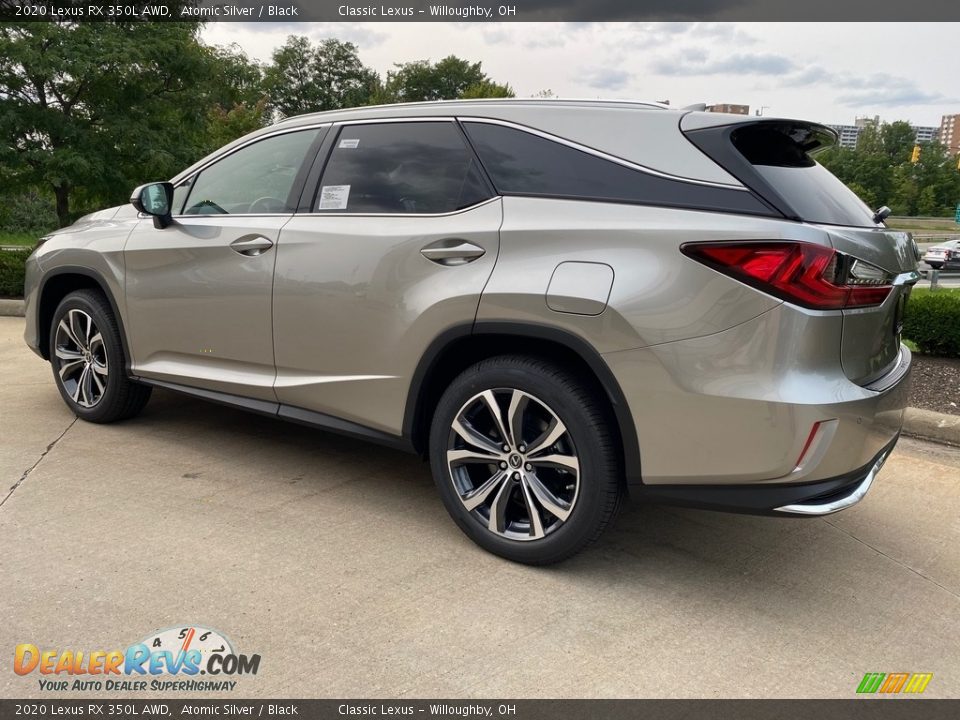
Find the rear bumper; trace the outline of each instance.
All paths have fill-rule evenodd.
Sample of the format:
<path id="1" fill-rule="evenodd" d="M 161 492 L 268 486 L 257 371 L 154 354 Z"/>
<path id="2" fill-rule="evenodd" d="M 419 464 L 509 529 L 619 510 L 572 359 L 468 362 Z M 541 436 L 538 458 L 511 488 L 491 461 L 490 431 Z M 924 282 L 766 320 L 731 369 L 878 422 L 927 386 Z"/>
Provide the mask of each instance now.
<path id="1" fill-rule="evenodd" d="M 641 482 L 630 483 L 633 495 L 686 498 L 689 488 L 702 495 L 709 486 L 710 504 L 769 511 L 864 479 L 883 450 L 900 434 L 908 396 L 912 355 L 904 346 L 888 371 L 868 386 L 860 386 L 845 375 L 839 361 L 841 318 L 780 307 L 727 331 L 695 339 L 605 354 L 604 358 L 623 391 L 634 421 L 640 453 Z M 761 504 L 737 502 L 738 488 L 749 490 L 763 486 L 808 486 L 823 482 L 823 490 Z M 717 502 L 713 493 L 727 494 L 734 500 Z"/>
<path id="2" fill-rule="evenodd" d="M 677 485 L 643 486 L 630 489 L 632 497 L 649 502 L 749 514 L 806 517 L 828 515 L 847 508 L 863 499 L 899 438 L 899 433 L 883 449 L 864 466 L 844 475 L 808 483 L 737 485 Z"/>

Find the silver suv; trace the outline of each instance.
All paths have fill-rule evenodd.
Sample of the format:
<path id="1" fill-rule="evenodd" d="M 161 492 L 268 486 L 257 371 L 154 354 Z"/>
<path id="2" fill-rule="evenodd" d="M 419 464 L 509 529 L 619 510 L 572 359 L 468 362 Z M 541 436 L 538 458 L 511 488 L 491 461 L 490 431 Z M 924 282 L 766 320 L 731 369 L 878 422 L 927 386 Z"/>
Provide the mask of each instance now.
<path id="1" fill-rule="evenodd" d="M 138 187 L 130 205 L 97 212 L 46 238 L 28 261 L 26 342 L 51 365 L 58 389 L 74 414 L 95 423 L 137 415 L 157 386 L 406 449 L 428 457 L 440 495 L 453 519 L 479 546 L 515 561 L 546 564 L 572 555 L 601 534 L 626 494 L 644 500 L 774 515 L 824 515 L 862 498 L 899 437 L 911 357 L 899 340 L 904 306 L 916 276 L 917 250 L 908 234 L 892 231 L 810 155 L 836 139 L 832 130 L 807 122 L 673 110 L 643 103 L 495 100 L 368 107 L 292 118 L 233 142 L 170 180 Z"/>

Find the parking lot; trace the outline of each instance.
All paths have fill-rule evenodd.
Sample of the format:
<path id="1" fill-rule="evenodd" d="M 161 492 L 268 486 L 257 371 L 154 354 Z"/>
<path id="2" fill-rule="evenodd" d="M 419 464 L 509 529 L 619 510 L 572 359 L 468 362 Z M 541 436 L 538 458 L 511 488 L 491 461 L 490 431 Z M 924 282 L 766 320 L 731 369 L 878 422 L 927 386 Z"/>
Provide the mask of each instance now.
<path id="1" fill-rule="evenodd" d="M 107 650 L 124 648 L 160 628 L 197 623 L 221 630 L 240 652 L 261 654 L 259 674 L 240 678 L 234 697 L 851 697 L 864 672 L 933 672 L 926 696 L 960 698 L 960 451 L 904 438 L 863 503 L 839 515 L 810 520 L 779 519 L 630 505 L 600 543 L 563 565 L 540 570 L 508 563 L 478 550 L 449 520 L 432 486 L 428 468 L 416 457 L 159 391 L 141 418 L 120 425 L 96 426 L 75 420 L 60 400 L 49 371 L 22 343 L 23 319 L 0 317 L 0 469 L 0 548 L 0 648 L 7 659 L 0 675 L 0 697 L 41 696 L 36 675 L 17 677 L 8 664 L 18 643 L 61 649 Z"/>

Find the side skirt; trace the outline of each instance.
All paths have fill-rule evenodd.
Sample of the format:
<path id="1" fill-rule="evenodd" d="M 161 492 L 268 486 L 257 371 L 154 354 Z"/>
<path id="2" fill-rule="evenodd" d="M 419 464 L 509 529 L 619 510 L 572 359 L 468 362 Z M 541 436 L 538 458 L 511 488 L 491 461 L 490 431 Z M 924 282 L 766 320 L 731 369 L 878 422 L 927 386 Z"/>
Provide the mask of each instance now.
<path id="1" fill-rule="evenodd" d="M 134 381 L 147 385 L 163 388 L 219 404 L 285 420 L 346 436 L 372 442 L 406 452 L 414 453 L 415 451 L 409 439 L 329 415 L 285 404 L 248 398 L 242 396 L 199 388 L 153 379 L 134 377 Z"/>

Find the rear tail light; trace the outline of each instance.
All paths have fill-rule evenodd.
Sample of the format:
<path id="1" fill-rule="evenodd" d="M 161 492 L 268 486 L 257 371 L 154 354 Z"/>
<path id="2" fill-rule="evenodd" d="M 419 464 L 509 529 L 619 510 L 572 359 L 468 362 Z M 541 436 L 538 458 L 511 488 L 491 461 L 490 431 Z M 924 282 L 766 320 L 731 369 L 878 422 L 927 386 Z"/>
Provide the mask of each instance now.
<path id="1" fill-rule="evenodd" d="M 684 254 L 721 272 L 770 294 L 804 307 L 819 310 L 832 310 L 880 305 L 890 293 L 892 277 L 882 269 L 829 248 L 809 243 L 786 241 L 755 242 L 687 243 L 680 248 Z"/>

